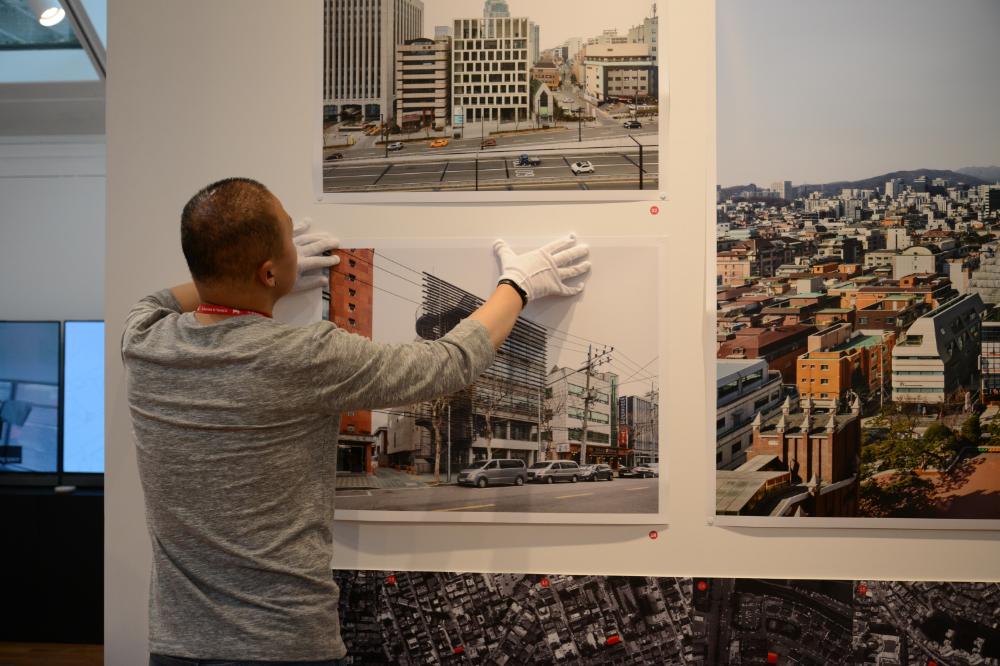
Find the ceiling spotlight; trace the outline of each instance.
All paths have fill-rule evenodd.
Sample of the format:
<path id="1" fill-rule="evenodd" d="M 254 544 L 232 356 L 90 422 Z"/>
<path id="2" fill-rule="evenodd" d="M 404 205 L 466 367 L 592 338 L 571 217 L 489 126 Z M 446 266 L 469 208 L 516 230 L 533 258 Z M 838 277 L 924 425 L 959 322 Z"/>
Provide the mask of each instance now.
<path id="1" fill-rule="evenodd" d="M 60 5 L 58 0 L 29 0 L 29 4 L 33 12 L 42 26 L 49 27 L 55 26 L 65 18 L 65 11 Z"/>

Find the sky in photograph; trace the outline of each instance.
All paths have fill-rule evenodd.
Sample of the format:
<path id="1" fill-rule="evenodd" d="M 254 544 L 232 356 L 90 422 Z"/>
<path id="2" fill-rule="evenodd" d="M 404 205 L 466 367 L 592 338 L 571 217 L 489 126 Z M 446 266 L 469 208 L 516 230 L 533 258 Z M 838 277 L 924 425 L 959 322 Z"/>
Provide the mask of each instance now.
<path id="1" fill-rule="evenodd" d="M 1000 3 L 995 0 L 836 0 L 719 0 L 717 7 L 718 135 L 718 181 L 724 186 L 791 180 L 794 184 L 831 182 L 875 176 L 891 171 L 924 168 L 952 169 L 1000 164 Z"/>
<path id="2" fill-rule="evenodd" d="M 582 296 L 570 298 L 548 298 L 529 305 L 524 314 L 526 319 L 559 331 L 549 334 L 548 366 L 580 368 L 586 359 L 588 340 L 615 347 L 610 362 L 599 369 L 619 374 L 620 395 L 642 395 L 650 390 L 651 378 L 658 373 L 658 295 L 648 287 L 659 282 L 648 277 L 658 274 L 657 248 L 630 245 L 610 246 L 603 242 L 591 248 L 592 271 Z M 416 313 L 422 298 L 420 276 L 409 269 L 428 272 L 481 297 L 490 295 L 500 273 L 488 242 L 469 248 L 474 241 L 462 241 L 460 246 L 442 247 L 377 248 L 374 297 L 373 302 L 373 337 L 376 341 L 405 343 L 415 340 Z M 522 247 L 512 242 L 515 252 L 533 249 L 537 244 Z"/>
<path id="3" fill-rule="evenodd" d="M 628 29 L 640 23 L 651 14 L 652 0 L 620 0 L 616 2 L 581 2 L 577 0 L 508 0 L 511 17 L 526 16 L 540 26 L 540 50 L 556 47 L 571 37 L 586 38 L 599 35 L 606 29 L 616 28 L 621 34 L 627 34 Z M 433 37 L 435 25 L 450 25 L 455 18 L 482 18 L 484 2 L 480 0 L 424 0 L 424 22 L 425 36 Z"/>

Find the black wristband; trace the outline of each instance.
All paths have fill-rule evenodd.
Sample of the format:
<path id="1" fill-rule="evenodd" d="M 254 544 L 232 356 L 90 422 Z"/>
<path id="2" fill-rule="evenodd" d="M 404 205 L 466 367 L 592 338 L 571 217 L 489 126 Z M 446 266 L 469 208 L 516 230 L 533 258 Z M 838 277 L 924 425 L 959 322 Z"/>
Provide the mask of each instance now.
<path id="1" fill-rule="evenodd" d="M 513 288 L 517 292 L 520 297 L 522 301 L 522 308 L 526 306 L 528 302 L 527 294 L 517 283 L 510 279 L 505 278 L 498 281 L 498 285 L 505 284 Z"/>

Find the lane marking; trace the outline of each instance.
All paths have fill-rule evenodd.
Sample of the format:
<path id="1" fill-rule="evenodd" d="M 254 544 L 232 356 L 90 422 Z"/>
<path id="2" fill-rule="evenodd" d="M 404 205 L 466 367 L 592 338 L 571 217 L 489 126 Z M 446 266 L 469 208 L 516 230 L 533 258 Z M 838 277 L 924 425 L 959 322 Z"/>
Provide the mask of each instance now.
<path id="1" fill-rule="evenodd" d="M 555 499 L 566 499 L 579 497 L 590 496 L 594 493 L 580 493 L 582 494 L 577 494 L 562 496 L 556 496 Z"/>
<path id="2" fill-rule="evenodd" d="M 384 176 L 389 172 L 393 165 L 389 163 L 376 180 L 371 185 L 378 185 L 379 181 L 381 181 Z"/>
<path id="3" fill-rule="evenodd" d="M 642 487 L 640 488 L 629 488 L 624 490 L 627 492 L 642 491 L 650 489 L 646 487 Z"/>
<path id="4" fill-rule="evenodd" d="M 445 512 L 452 511 L 459 511 L 476 509 L 485 508 L 491 508 L 497 506 L 494 504 L 483 504 L 479 505 L 472 505 L 460 507 L 439 509 L 433 509 L 433 511 Z"/>

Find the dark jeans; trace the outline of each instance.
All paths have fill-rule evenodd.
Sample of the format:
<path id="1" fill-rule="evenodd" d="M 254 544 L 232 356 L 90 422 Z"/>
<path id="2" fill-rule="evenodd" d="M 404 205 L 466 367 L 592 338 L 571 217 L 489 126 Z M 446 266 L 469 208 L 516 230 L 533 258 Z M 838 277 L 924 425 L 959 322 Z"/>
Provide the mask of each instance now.
<path id="1" fill-rule="evenodd" d="M 182 658 L 156 654 L 150 654 L 149 666 L 340 666 L 346 662 L 342 660 L 306 661 L 249 661 Z"/>

